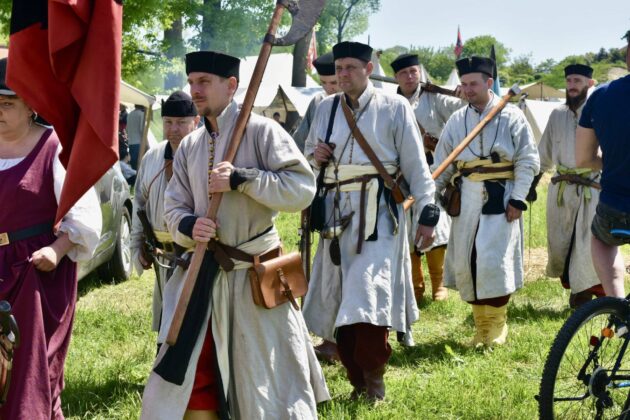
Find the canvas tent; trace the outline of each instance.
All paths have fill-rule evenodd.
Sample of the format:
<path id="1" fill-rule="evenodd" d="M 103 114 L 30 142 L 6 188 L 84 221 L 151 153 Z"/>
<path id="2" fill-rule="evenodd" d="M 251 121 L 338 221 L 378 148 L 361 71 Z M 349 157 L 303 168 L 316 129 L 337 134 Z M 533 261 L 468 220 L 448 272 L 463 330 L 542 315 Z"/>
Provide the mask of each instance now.
<path id="1" fill-rule="evenodd" d="M 565 100 L 565 92 L 547 85 L 542 82 L 535 82 L 521 86 L 521 95 L 527 93 L 527 99 L 544 100 Z"/>
<path id="2" fill-rule="evenodd" d="M 533 100 L 526 99 L 519 102 L 519 106 L 524 113 L 532 129 L 536 143 L 539 143 L 543 133 L 549 120 L 550 115 L 553 110 L 561 105 L 561 102 L 556 102 Z"/>
<path id="3" fill-rule="evenodd" d="M 452 69 L 452 70 L 444 86 L 444 87 L 448 88 L 453 89 L 459 85 L 460 85 L 460 81 L 457 70 L 456 69 Z"/>

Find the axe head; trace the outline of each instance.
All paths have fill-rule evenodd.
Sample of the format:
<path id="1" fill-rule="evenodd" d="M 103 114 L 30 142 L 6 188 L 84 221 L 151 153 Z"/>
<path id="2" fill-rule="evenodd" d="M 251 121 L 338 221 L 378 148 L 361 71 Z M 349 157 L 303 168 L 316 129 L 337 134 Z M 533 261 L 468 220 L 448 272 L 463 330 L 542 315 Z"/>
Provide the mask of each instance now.
<path id="1" fill-rule="evenodd" d="M 281 38 L 276 38 L 271 43 L 276 46 L 284 46 L 293 45 L 305 36 L 312 30 L 325 6 L 326 0 L 278 0 L 277 3 L 285 7 L 292 14 L 292 23 L 290 28 L 286 35 Z"/>
<path id="2" fill-rule="evenodd" d="M 513 96 L 519 95 L 521 92 L 521 90 L 518 84 L 514 84 L 510 89 L 510 94 L 511 92 Z"/>

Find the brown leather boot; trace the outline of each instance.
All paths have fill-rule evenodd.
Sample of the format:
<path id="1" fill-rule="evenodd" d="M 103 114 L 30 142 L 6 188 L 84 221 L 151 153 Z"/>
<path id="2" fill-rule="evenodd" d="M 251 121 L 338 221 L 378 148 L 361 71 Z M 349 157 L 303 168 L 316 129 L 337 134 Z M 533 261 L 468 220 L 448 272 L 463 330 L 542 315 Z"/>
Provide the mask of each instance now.
<path id="1" fill-rule="evenodd" d="M 415 252 L 411 252 L 410 256 L 411 260 L 412 280 L 414 288 L 414 294 L 417 305 L 422 301 L 425 289 L 425 285 L 423 276 L 421 260 L 421 256 L 416 254 Z"/>
<path id="2" fill-rule="evenodd" d="M 446 247 L 439 247 L 426 252 L 427 261 L 432 287 L 432 297 L 434 301 L 441 301 L 447 299 L 448 295 L 447 288 L 443 286 L 443 272 Z"/>
<path id="3" fill-rule="evenodd" d="M 367 389 L 366 394 L 367 399 L 375 402 L 384 400 L 385 396 L 385 385 L 384 381 L 385 365 L 383 365 L 371 371 L 364 371 L 364 377 Z"/>
<path id="4" fill-rule="evenodd" d="M 339 357 L 336 344 L 325 339 L 322 343 L 314 347 L 315 353 L 318 360 L 332 364 L 339 360 Z"/>

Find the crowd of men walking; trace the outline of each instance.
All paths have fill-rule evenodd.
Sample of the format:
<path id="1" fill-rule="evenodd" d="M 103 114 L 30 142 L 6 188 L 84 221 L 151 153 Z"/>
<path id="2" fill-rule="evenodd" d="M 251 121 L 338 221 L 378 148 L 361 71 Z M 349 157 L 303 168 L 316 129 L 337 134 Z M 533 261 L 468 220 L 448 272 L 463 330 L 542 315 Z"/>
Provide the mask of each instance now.
<path id="1" fill-rule="evenodd" d="M 412 326 L 419 318 L 418 306 L 426 290 L 420 257 L 426 255 L 433 301 L 446 300 L 449 287 L 470 305 L 475 327 L 469 343 L 475 348 L 504 345 L 509 337 L 507 310 L 511 295 L 524 286 L 523 255 L 523 213 L 536 198 L 536 186 L 544 172 L 554 171 L 548 194 L 548 276 L 558 277 L 571 292 L 570 306 L 576 307 L 599 295 L 623 296 L 623 261 L 617 249 L 630 238 L 630 196 L 625 179 L 630 175 L 627 147 L 630 143 L 630 75 L 602 87 L 587 98 L 594 70 L 583 63 L 566 66 L 567 101 L 554 110 L 538 146 L 523 112 L 492 92 L 495 63 L 488 57 L 466 57 L 455 62 L 462 83 L 452 94 L 420 82 L 419 57 L 405 53 L 390 63 L 400 88 L 394 95 L 375 88 L 369 78 L 374 69 L 372 47 L 358 42 L 341 42 L 315 61 L 324 92 L 314 98 L 293 138 L 274 120 L 252 114 L 247 120 L 235 159 L 225 159 L 241 111 L 234 98 L 240 80 L 240 59 L 214 50 L 186 54 L 186 72 L 191 93 L 175 92 L 161 105 L 165 140 L 145 154 L 136 176 L 132 239 L 133 262 L 138 274 L 153 266 L 156 274 L 153 302 L 153 329 L 158 332 L 157 356 L 143 393 L 141 419 L 288 418 L 317 418 L 317 403 L 331 399 L 318 358 L 340 361 L 353 388 L 350 398 L 377 402 L 387 397 L 384 375 L 391 354 L 390 331 L 402 345 L 413 346 Z M 280 236 L 274 222 L 278 212 L 296 212 L 309 208 L 310 228 L 320 236 L 302 309 L 293 296 L 300 284 L 291 255 L 282 255 Z M 67 229 L 55 243 L 33 254 L 43 272 L 53 270 L 65 254 L 74 260 L 94 248 L 79 242 L 68 218 Z M 46 147 L 46 157 L 36 169 L 56 176 L 58 144 L 51 130 L 32 128 L 33 112 L 22 107 L 25 149 Z M 178 316 L 178 301 L 186 291 L 192 251 L 202 243 L 202 261 L 177 342 L 169 341 L 169 332 Z M 71 318 L 57 329 L 61 336 L 50 399 L 40 403 L 51 407 L 54 418 L 62 418 L 59 400 Z M 0 148 L 0 175 L 27 168 L 5 148 Z M 217 216 L 211 217 L 210 198 L 222 197 Z M 30 413 L 25 399 L 12 409 Z M 324 343 L 314 348 L 311 335 L 322 337 Z M 0 96 L 15 95 L 3 83 Z M 144 246 L 149 235 L 154 241 L 150 250 Z M 45 193 L 52 198 L 58 181 Z M 43 314 L 42 330 L 50 324 Z M 72 214 L 79 221 L 81 207 Z"/>

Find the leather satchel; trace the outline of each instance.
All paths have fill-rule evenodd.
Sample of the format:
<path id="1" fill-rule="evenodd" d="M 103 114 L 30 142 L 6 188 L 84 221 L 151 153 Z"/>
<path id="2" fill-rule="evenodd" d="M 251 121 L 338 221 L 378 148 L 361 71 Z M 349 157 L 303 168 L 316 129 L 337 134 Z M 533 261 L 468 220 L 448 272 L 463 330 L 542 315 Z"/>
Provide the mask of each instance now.
<path id="1" fill-rule="evenodd" d="M 254 264 L 249 270 L 249 276 L 254 303 L 267 309 L 271 309 L 288 302 L 297 310 L 301 310 L 296 299 L 304 296 L 307 292 L 308 286 L 304 272 L 301 256 L 299 252 L 294 252 L 261 262 L 259 256 L 254 256 Z"/>
<path id="2" fill-rule="evenodd" d="M 461 209 L 461 193 L 460 180 L 456 179 L 454 183 L 449 183 L 446 187 L 443 196 L 442 204 L 448 215 L 452 217 L 456 217 L 460 215 Z"/>

